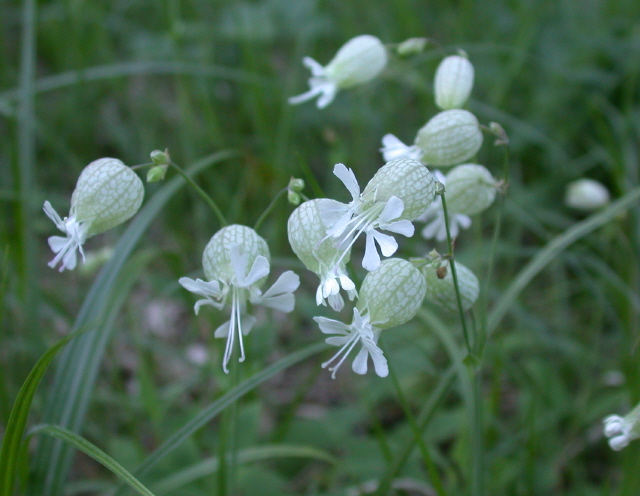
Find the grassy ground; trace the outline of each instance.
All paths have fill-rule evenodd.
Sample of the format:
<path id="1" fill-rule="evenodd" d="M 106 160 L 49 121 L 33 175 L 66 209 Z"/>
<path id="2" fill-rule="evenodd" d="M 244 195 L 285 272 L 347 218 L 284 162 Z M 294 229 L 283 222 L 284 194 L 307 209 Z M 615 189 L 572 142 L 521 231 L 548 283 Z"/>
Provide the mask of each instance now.
<path id="1" fill-rule="evenodd" d="M 248 343 L 249 359 L 228 377 L 220 372 L 221 343 L 210 334 L 221 321 L 215 310 L 193 316 L 193 298 L 176 283 L 179 277 L 198 274 L 203 247 L 220 225 L 193 189 L 182 188 L 169 197 L 164 184 L 146 185 L 146 203 L 166 193 L 166 204 L 144 211 L 148 226 L 122 227 L 88 241 L 89 252 L 142 238 L 110 273 L 54 272 L 45 265 L 51 256 L 45 241 L 55 230 L 40 208 L 45 199 L 64 212 L 79 172 L 93 159 L 111 155 L 131 165 L 147 162 L 151 150 L 168 148 L 174 161 L 187 168 L 220 151 L 230 155 L 205 167 L 195 180 L 222 206 L 229 221 L 252 225 L 292 175 L 307 180 L 307 195 L 347 197 L 330 170 L 339 161 L 352 168 L 363 184 L 382 164 L 379 139 L 389 131 L 407 143 L 435 111 L 431 76 L 442 56 L 463 47 L 477 70 L 470 108 L 482 122 L 499 121 L 510 136 L 510 180 L 495 257 L 495 277 L 483 286 L 488 303 L 476 310 L 476 319 L 495 324 L 476 375 L 466 369 L 459 319 L 427 304 L 415 320 L 383 337 L 392 377 L 357 376 L 343 369 L 334 382 L 318 365 L 330 356 L 326 350 L 266 379 L 219 415 L 212 413 L 140 479 L 156 494 L 359 494 L 373 479 L 404 488 L 405 494 L 636 495 L 640 490 L 640 447 L 633 444 L 620 453 L 611 451 L 601 433 L 601 419 L 612 413 L 624 414 L 640 400 L 640 370 L 637 359 L 640 315 L 640 215 L 636 202 L 587 235 L 572 237 L 571 228 L 587 217 L 563 206 L 564 187 L 584 175 L 603 181 L 617 200 L 640 186 L 640 5 L 636 0 L 432 2 L 406 0 L 322 2 L 312 0 L 109 2 L 6 0 L 0 4 L 0 261 L 1 267 L 0 426 L 6 425 L 11 407 L 28 372 L 44 351 L 81 321 L 93 329 L 60 356 L 43 381 L 32 408 L 31 425 L 43 421 L 72 427 L 131 471 L 239 383 L 322 338 L 313 321 L 315 280 L 295 258 L 286 240 L 286 220 L 292 208 L 282 200 L 261 228 L 278 270 L 293 268 L 303 277 L 295 314 L 265 314 Z M 310 103 L 292 108 L 286 98 L 306 91 L 307 71 L 300 62 L 306 54 L 325 64 L 345 41 L 366 32 L 390 44 L 418 35 L 438 41 L 423 54 L 393 62 L 375 83 L 340 94 L 323 112 Z M 117 485 L 114 476 L 87 457 L 62 450 L 51 438 L 36 434 L 20 473 L 32 494 L 104 494 Z M 481 276 L 486 272 L 497 206 L 459 240 L 455 254 Z M 497 176 L 502 175 L 503 152 L 486 142 L 478 158 Z M 405 255 L 423 255 L 434 246 L 416 237 L 401 246 Z M 189 357 L 205 350 L 203 364 Z M 213 466 L 222 454 L 233 461 Z"/>

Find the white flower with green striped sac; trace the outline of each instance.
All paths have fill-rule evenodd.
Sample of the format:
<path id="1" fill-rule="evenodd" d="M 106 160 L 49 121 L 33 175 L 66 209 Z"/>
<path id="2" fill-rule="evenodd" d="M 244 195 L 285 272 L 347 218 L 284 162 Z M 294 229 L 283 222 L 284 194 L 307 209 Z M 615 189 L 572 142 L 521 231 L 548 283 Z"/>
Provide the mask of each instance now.
<path id="1" fill-rule="evenodd" d="M 416 145 L 409 146 L 405 144 L 393 134 L 386 134 L 382 139 L 382 143 L 383 147 L 379 149 L 385 161 L 388 161 L 401 158 L 407 158 L 415 160 L 420 160 L 424 152 Z"/>
<path id="2" fill-rule="evenodd" d="M 334 99 L 339 89 L 345 89 L 365 83 L 377 77 L 387 64 L 387 54 L 382 42 L 376 37 L 369 35 L 361 35 L 350 40 L 341 48 L 327 66 L 323 66 L 310 57 L 304 57 L 303 64 L 311 70 L 312 76 L 309 80 L 309 85 L 311 89 L 307 92 L 289 99 L 289 104 L 298 104 L 312 99 L 318 96 L 317 107 L 321 109 L 329 105 Z"/>
<path id="3" fill-rule="evenodd" d="M 363 282 L 357 304 L 353 312 L 353 319 L 350 325 L 323 317 L 313 317 L 323 333 L 336 335 L 325 339 L 328 344 L 340 347 L 339 351 L 329 360 L 321 365 L 329 369 L 334 379 L 338 370 L 352 350 L 360 343 L 361 348 L 353 362 L 352 369 L 356 374 L 365 374 L 368 369 L 368 359 L 371 357 L 376 374 L 381 377 L 388 376 L 388 366 L 386 358 L 377 344 L 382 330 L 398 326 L 413 318 L 422 304 L 426 290 L 425 280 L 418 269 L 404 259 L 393 258 L 383 261 L 378 269 L 368 273 Z"/>
<path id="4" fill-rule="evenodd" d="M 435 183 L 428 169 L 418 161 L 409 159 L 397 159 L 389 162 L 377 171 L 362 193 L 352 170 L 341 164 L 334 166 L 334 173 L 344 184 L 352 196 L 352 202 L 345 204 L 335 201 L 326 201 L 319 204 L 318 208 L 328 237 L 333 238 L 335 245 L 342 253 L 341 258 L 345 257 L 357 239 L 363 232 L 366 236 L 366 245 L 362 265 L 367 271 L 378 269 L 381 260 L 376 248 L 377 243 L 383 256 L 388 257 L 396 252 L 398 245 L 394 237 L 380 232 L 382 230 L 410 237 L 414 234 L 413 221 L 424 212 L 434 199 L 435 193 Z"/>
<path id="5" fill-rule="evenodd" d="M 67 237 L 51 236 L 48 240 L 49 245 L 56 255 L 48 264 L 52 269 L 61 263 L 59 271 L 76 268 L 77 262 L 77 251 L 85 261 L 83 245 L 87 238 L 108 230 L 127 220 L 137 212 L 143 200 L 144 190 L 142 181 L 130 168 L 117 159 L 111 158 L 103 158 L 92 162 L 84 168 L 78 179 L 75 189 L 72 195 L 70 213 L 68 217 L 61 218 L 48 201 L 44 201 L 44 212 Z"/>
<path id="6" fill-rule="evenodd" d="M 352 301 L 357 295 L 354 282 L 348 277 L 345 265 L 349 260 L 350 256 L 349 251 L 344 255 L 335 247 L 332 239 L 327 237 L 325 227 L 320 216 L 319 205 L 326 202 L 333 202 L 333 200 L 323 199 L 315 199 L 304 202 L 293 211 L 288 221 L 288 239 L 294 252 L 307 268 L 317 274 L 321 281 L 316 292 L 316 305 L 324 305 L 328 302 L 334 310 L 339 311 L 344 307 L 344 301 L 340 293 L 341 287 Z"/>
<path id="7" fill-rule="evenodd" d="M 194 309 L 197 315 L 202 305 L 210 305 L 222 311 L 230 298 L 230 319 L 218 327 L 214 333 L 214 337 L 227 339 L 222 365 L 224 372 L 228 373 L 227 366 L 232 354 L 236 337 L 239 343 L 240 351 L 239 362 L 245 361 L 243 337 L 249 333 L 256 322 L 256 318 L 246 313 L 248 303 L 268 307 L 287 313 L 294 309 L 294 292 L 299 286 L 299 277 L 292 271 L 285 271 L 270 288 L 263 293 L 260 288 L 263 286 L 270 271 L 269 260 L 270 256 L 267 244 L 253 229 L 240 225 L 232 225 L 223 228 L 214 235 L 205 248 L 203 255 L 203 266 L 206 280 L 181 277 L 178 282 L 187 290 L 205 297 L 196 302 Z"/>

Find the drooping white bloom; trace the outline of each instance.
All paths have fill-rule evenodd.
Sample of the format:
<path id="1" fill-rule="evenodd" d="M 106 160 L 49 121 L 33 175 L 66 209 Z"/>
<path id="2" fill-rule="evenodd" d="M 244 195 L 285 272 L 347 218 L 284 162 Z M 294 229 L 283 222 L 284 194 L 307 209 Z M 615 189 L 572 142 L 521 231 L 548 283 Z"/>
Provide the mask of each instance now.
<path id="1" fill-rule="evenodd" d="M 462 163 L 475 155 L 482 145 L 483 137 L 477 118 L 470 112 L 460 109 L 444 110 L 435 115 L 418 132 L 415 143 L 423 152 L 422 161 L 428 165 L 447 167 Z"/>
<path id="2" fill-rule="evenodd" d="M 434 82 L 434 89 L 436 105 L 443 110 L 458 109 L 462 108 L 466 103 L 472 90 L 474 79 L 474 70 L 465 53 L 461 51 L 460 55 L 449 56 L 442 60 L 436 71 Z"/>
<path id="3" fill-rule="evenodd" d="M 76 268 L 78 251 L 85 260 L 83 245 L 87 238 L 110 229 L 127 220 L 137 212 L 143 200 L 144 190 L 142 181 L 130 168 L 117 159 L 111 158 L 103 158 L 92 162 L 84 168 L 78 179 L 75 189 L 72 195 L 70 212 L 68 217 L 61 218 L 48 201 L 44 202 L 44 212 L 67 237 L 53 236 L 48 239 L 49 246 L 56 255 L 48 265 L 54 268 L 62 261 L 59 271 Z"/>
<path id="4" fill-rule="evenodd" d="M 632 440 L 640 438 L 640 404 L 624 417 L 613 415 L 609 416 L 604 419 L 604 434 L 608 439 L 609 445 L 614 450 L 618 451 L 626 447 Z"/>
<path id="5" fill-rule="evenodd" d="M 331 209 L 333 200 L 325 199 L 316 199 L 307 201 L 294 210 L 288 221 L 288 236 L 291 247 L 295 253 L 308 269 L 316 273 L 321 280 L 316 293 L 316 304 L 325 305 L 327 301 L 334 310 L 339 311 L 344 307 L 344 301 L 340 293 L 340 288 L 344 289 L 352 301 L 357 295 L 355 285 L 347 274 L 345 265 L 349 260 L 350 252 L 344 254 L 334 246 L 333 239 L 326 236 L 326 229 L 320 215 L 319 205 L 329 202 L 327 208 Z"/>
<path id="6" fill-rule="evenodd" d="M 567 186 L 565 197 L 565 203 L 572 208 L 588 211 L 596 210 L 608 204 L 610 200 L 609 192 L 605 186 L 599 182 L 591 179 L 584 178 L 573 182 Z"/>
<path id="7" fill-rule="evenodd" d="M 435 239 L 438 241 L 444 241 L 447 239 L 445 218 L 442 203 L 442 198 L 438 194 L 427 210 L 416 220 L 427 223 L 421 232 L 422 236 L 426 239 Z M 448 208 L 450 233 L 453 239 L 459 234 L 460 230 L 469 228 L 472 222 L 470 216 L 454 212 Z M 434 170 L 432 173 L 438 182 L 446 185 L 447 179 L 440 171 Z"/>
<path id="8" fill-rule="evenodd" d="M 354 308 L 352 324 L 348 325 L 341 322 L 323 317 L 314 318 L 324 334 L 338 334 L 325 340 L 329 344 L 340 347 L 337 353 L 321 366 L 329 369 L 334 379 L 337 371 L 351 351 L 360 343 L 361 347 L 352 365 L 353 372 L 364 375 L 368 369 L 368 358 L 371 357 L 376 374 L 381 377 L 388 376 L 388 366 L 387 361 L 377 343 L 382 330 L 398 326 L 413 318 L 422 304 L 426 289 L 425 280 L 417 269 L 408 261 L 393 258 L 383 261 L 378 269 L 368 273 L 363 282 L 357 306 Z"/>
<path id="9" fill-rule="evenodd" d="M 240 349 L 240 363 L 245 359 L 243 336 L 248 334 L 256 322 L 256 318 L 246 313 L 248 303 L 265 306 L 287 313 L 292 311 L 294 306 L 293 292 L 299 287 L 299 277 L 291 271 L 284 272 L 272 286 L 264 293 L 260 289 L 264 284 L 270 271 L 268 244 L 253 229 L 239 225 L 231 225 L 220 230 L 211 239 L 205 248 L 203 256 L 203 265 L 206 281 L 182 277 L 178 282 L 187 290 L 205 297 L 196 302 L 194 309 L 197 315 L 202 305 L 211 305 L 220 310 L 227 304 L 227 300 L 231 299 L 230 319 L 216 329 L 213 336 L 227 339 L 223 362 L 223 370 L 228 373 L 227 365 L 232 355 L 235 340 L 237 335 Z"/>
<path id="10" fill-rule="evenodd" d="M 312 76 L 309 80 L 310 91 L 289 99 L 289 103 L 298 104 L 319 96 L 317 103 L 318 108 L 324 108 L 332 102 L 338 90 L 344 89 L 368 82 L 376 77 L 383 70 L 387 63 L 387 52 L 379 39 L 370 35 L 361 35 L 350 40 L 341 48 L 327 66 L 323 66 L 310 57 L 303 57 L 303 64 L 311 70 Z"/>
<path id="11" fill-rule="evenodd" d="M 419 161 L 423 154 L 422 150 L 415 145 L 409 146 L 405 144 L 392 134 L 386 134 L 382 139 L 382 143 L 383 147 L 379 149 L 385 161 L 390 161 L 395 159 L 406 158 Z"/>
<path id="12" fill-rule="evenodd" d="M 380 229 L 410 237 L 414 232 L 412 221 L 425 211 L 435 196 L 435 183 L 427 168 L 418 161 L 407 159 L 398 159 L 389 162 L 379 169 L 362 193 L 352 170 L 347 168 L 342 164 L 335 164 L 334 173 L 344 184 L 352 196 L 352 201 L 347 204 L 334 201 L 319 204 L 319 212 L 326 229 L 327 236 L 334 239 L 335 246 L 341 251 L 343 258 L 363 232 L 366 236 L 366 246 L 362 266 L 369 271 L 377 269 L 380 264 L 380 256 L 376 248 L 377 243 L 383 256 L 387 257 L 393 255 L 397 249 L 398 245 L 393 236 L 381 233 Z"/>

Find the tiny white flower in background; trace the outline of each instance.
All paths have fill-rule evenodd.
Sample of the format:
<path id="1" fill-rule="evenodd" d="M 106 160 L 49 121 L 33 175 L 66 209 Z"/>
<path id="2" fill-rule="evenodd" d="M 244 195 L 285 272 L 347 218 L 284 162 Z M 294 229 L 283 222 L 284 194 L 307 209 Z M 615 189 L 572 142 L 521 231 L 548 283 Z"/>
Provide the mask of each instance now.
<path id="1" fill-rule="evenodd" d="M 568 184 L 565 196 L 565 203 L 572 208 L 588 211 L 596 210 L 608 204 L 610 200 L 610 194 L 606 187 L 599 182 L 591 179 L 584 178 Z"/>
<path id="2" fill-rule="evenodd" d="M 638 405 L 628 414 L 624 417 L 613 415 L 609 416 L 604 419 L 604 434 L 608 439 L 609 445 L 614 450 L 618 451 L 626 447 L 631 441 L 640 437 L 640 405 Z"/>
<path id="3" fill-rule="evenodd" d="M 459 164 L 473 157 L 481 147 L 483 141 L 483 137 L 477 118 L 470 112 L 460 109 L 453 109 L 440 112 L 433 117 L 418 131 L 415 142 L 418 147 L 423 151 L 422 161 L 428 165 L 447 167 Z"/>
<path id="4" fill-rule="evenodd" d="M 84 168 L 78 179 L 75 189 L 72 195 L 70 212 L 68 217 L 61 218 L 48 201 L 44 201 L 44 212 L 67 237 L 53 236 L 47 240 L 56 257 L 47 265 L 54 268 L 61 262 L 60 270 L 73 269 L 77 266 L 77 250 L 85 261 L 83 245 L 87 238 L 110 229 L 127 220 L 137 212 L 143 200 L 144 190 L 142 181 L 130 168 L 117 159 L 111 158 L 103 158 L 92 162 Z"/>
<path id="5" fill-rule="evenodd" d="M 425 222 L 426 226 L 422 229 L 421 234 L 425 239 L 435 239 L 438 241 L 444 241 L 447 239 L 446 226 L 442 204 L 442 198 L 438 195 L 425 212 L 416 220 L 421 222 Z M 459 234 L 460 230 L 469 228 L 472 222 L 468 215 L 456 213 L 449 210 L 449 223 L 450 233 L 453 239 Z M 446 185 L 446 177 L 440 171 L 434 170 L 432 173 L 437 181 Z"/>
<path id="6" fill-rule="evenodd" d="M 320 216 L 326 228 L 327 236 L 333 238 L 335 245 L 345 256 L 362 233 L 366 234 L 366 246 L 362 266 L 369 271 L 377 269 L 380 264 L 380 256 L 376 248 L 376 243 L 380 248 L 380 252 L 386 257 L 393 255 L 399 246 L 393 236 L 382 233 L 378 230 L 384 230 L 410 237 L 414 232 L 412 221 L 425 211 L 435 196 L 435 183 L 427 168 L 418 161 L 407 159 L 398 159 L 389 162 L 377 171 L 362 193 L 352 170 L 347 168 L 342 164 L 335 164 L 334 173 L 344 184 L 352 196 L 352 202 L 345 204 L 335 201 L 319 203 Z"/>
<path id="7" fill-rule="evenodd" d="M 327 302 L 334 310 L 339 311 L 344 307 L 344 301 L 340 293 L 340 288 L 344 289 L 352 301 L 357 295 L 355 284 L 347 275 L 345 265 L 349 260 L 350 254 L 348 250 L 344 255 L 335 246 L 332 239 L 326 236 L 326 229 L 320 215 L 319 205 L 329 202 L 328 209 L 334 200 L 324 199 L 315 199 L 303 203 L 293 211 L 288 221 L 288 239 L 294 252 L 307 268 L 317 274 L 320 279 L 316 294 L 316 303 L 324 306 Z"/>
<path id="8" fill-rule="evenodd" d="M 338 90 L 344 89 L 368 82 L 376 77 L 383 70 L 387 63 L 387 52 L 379 39 L 370 35 L 361 35 L 350 40 L 342 46 L 327 66 L 323 66 L 310 57 L 304 57 L 303 62 L 311 71 L 312 76 L 309 80 L 309 85 L 311 89 L 307 92 L 298 96 L 289 98 L 289 103 L 298 104 L 314 98 L 318 95 L 317 108 L 324 108 L 332 102 Z"/>
<path id="9" fill-rule="evenodd" d="M 458 302 L 451 268 L 449 262 L 447 261 L 437 269 L 433 265 L 429 264 L 424 265 L 420 270 L 426 281 L 426 298 L 436 304 L 449 311 L 454 312 L 458 310 Z M 455 265 L 463 310 L 466 311 L 470 309 L 478 298 L 479 292 L 479 283 L 477 278 L 471 270 L 456 260 Z M 444 277 L 441 275 L 445 273 Z"/>
<path id="10" fill-rule="evenodd" d="M 421 149 L 415 145 L 409 146 L 400 141 L 394 134 L 386 134 L 382 139 L 382 143 L 383 147 L 379 149 L 385 161 L 390 161 L 395 159 L 406 158 L 416 160 L 420 160 L 423 153 Z"/>
<path id="11" fill-rule="evenodd" d="M 472 65 L 469 61 L 465 52 L 460 51 L 460 55 L 449 56 L 442 60 L 436 71 L 434 83 L 434 89 L 436 105 L 443 110 L 458 109 L 463 107 L 466 103 L 472 90 L 474 79 L 474 70 Z"/>
<path id="12" fill-rule="evenodd" d="M 228 374 L 227 365 L 231 357 L 235 340 L 237 335 L 240 349 L 240 363 L 245 359 L 243 336 L 248 334 L 256 321 L 255 317 L 246 314 L 247 303 L 265 306 L 287 313 L 294 309 L 294 299 L 293 292 L 299 287 L 299 277 L 291 271 L 284 272 L 272 286 L 264 293 L 260 289 L 266 280 L 270 270 L 268 245 L 253 229 L 239 225 L 231 225 L 220 230 L 211 239 L 205 248 L 203 255 L 203 265 L 206 281 L 182 277 L 178 282 L 187 290 L 205 297 L 196 302 L 194 309 L 197 315 L 202 305 L 210 305 L 222 310 L 230 297 L 231 301 L 230 319 L 216 329 L 213 336 L 227 339 L 223 362 L 223 371 Z"/>
<path id="13" fill-rule="evenodd" d="M 418 270 L 410 263 L 401 259 L 392 258 L 382 262 L 378 269 L 368 273 L 363 282 L 357 305 L 354 309 L 352 322 L 349 326 L 341 322 L 323 317 L 313 317 L 324 334 L 338 334 L 325 340 L 329 344 L 340 347 L 339 351 L 329 360 L 321 365 L 329 369 L 334 379 L 338 370 L 346 358 L 359 343 L 361 348 L 352 364 L 352 370 L 359 374 L 365 374 L 368 369 L 368 358 L 371 357 L 376 374 L 381 377 L 388 376 L 388 365 L 383 353 L 377 344 L 381 331 L 401 325 L 414 317 L 421 305 L 425 295 L 426 287 L 425 280 Z"/>

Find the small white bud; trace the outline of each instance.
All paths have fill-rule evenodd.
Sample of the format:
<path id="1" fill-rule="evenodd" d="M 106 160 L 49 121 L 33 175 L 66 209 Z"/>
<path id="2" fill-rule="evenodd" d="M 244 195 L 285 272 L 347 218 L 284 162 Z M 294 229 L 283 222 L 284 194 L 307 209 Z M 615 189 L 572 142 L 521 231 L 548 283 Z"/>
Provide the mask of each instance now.
<path id="1" fill-rule="evenodd" d="M 450 166 L 462 163 L 475 155 L 482 145 L 483 138 L 477 118 L 471 113 L 465 110 L 454 109 L 440 112 L 427 122 L 425 126 L 418 131 L 415 143 L 424 153 L 420 159 L 428 165 L 441 166 Z"/>
<path id="2" fill-rule="evenodd" d="M 446 175 L 446 197 L 448 209 L 453 213 L 468 215 L 475 215 L 485 210 L 493 203 L 496 193 L 496 182 L 492 175 L 485 167 L 475 164 L 464 164 L 455 167 Z"/>
<path id="3" fill-rule="evenodd" d="M 434 85 L 434 89 L 436 105 L 443 110 L 458 109 L 464 107 L 470 95 L 473 86 L 474 78 L 474 70 L 465 53 L 461 53 L 465 55 L 456 55 L 447 57 L 441 62 L 436 71 Z"/>
<path id="4" fill-rule="evenodd" d="M 432 302 L 441 306 L 446 310 L 453 312 L 458 311 L 458 304 L 452 272 L 450 264 L 448 262 L 437 268 L 427 264 L 422 267 L 421 272 L 426 281 L 426 298 Z M 477 278 L 473 272 L 461 263 L 456 261 L 455 265 L 463 310 L 466 311 L 470 309 L 478 298 L 479 292 L 479 283 Z M 446 268 L 446 274 L 442 277 L 445 272 Z"/>
<path id="5" fill-rule="evenodd" d="M 565 203 L 572 208 L 588 211 L 596 210 L 608 204 L 610 200 L 609 192 L 606 187 L 597 181 L 585 178 L 570 183 L 567 187 L 565 197 Z"/>
<path id="6" fill-rule="evenodd" d="M 410 38 L 399 44 L 396 49 L 397 54 L 402 57 L 419 54 L 423 52 L 429 40 L 427 38 L 423 38 L 413 37 L 415 38 Z"/>

